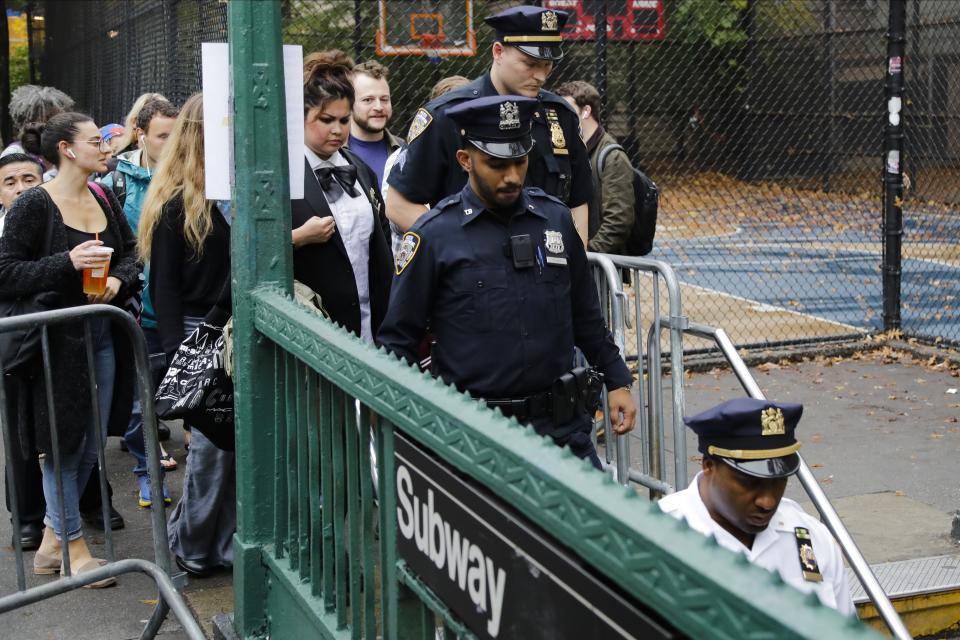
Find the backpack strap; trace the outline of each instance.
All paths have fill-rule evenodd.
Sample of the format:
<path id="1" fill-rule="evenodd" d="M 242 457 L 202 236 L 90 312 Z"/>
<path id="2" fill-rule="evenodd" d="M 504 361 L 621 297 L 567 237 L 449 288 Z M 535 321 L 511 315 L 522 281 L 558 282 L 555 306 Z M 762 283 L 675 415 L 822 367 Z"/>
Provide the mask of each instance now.
<path id="1" fill-rule="evenodd" d="M 100 184 L 96 182 L 92 181 L 88 183 L 89 188 L 95 192 L 106 204 L 108 208 L 112 210 L 112 206 L 110 201 L 106 193 Z"/>
<path id="2" fill-rule="evenodd" d="M 597 167 L 598 173 L 602 173 L 604 164 L 607 157 L 611 152 L 618 149 L 625 152 L 622 146 L 616 143 L 611 143 L 602 148 L 598 156 Z"/>
<path id="3" fill-rule="evenodd" d="M 123 208 L 125 203 L 126 187 L 125 183 L 126 181 L 125 175 L 117 168 L 112 173 L 112 190 L 117 200 Z"/>

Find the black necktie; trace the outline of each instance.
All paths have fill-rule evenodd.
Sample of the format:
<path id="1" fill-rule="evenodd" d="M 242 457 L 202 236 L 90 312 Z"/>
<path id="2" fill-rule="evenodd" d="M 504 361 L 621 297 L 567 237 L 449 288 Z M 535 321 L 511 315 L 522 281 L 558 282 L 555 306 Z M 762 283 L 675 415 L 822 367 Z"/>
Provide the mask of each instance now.
<path id="1" fill-rule="evenodd" d="M 356 166 L 350 165 L 345 166 L 329 167 L 320 167 L 315 170 L 316 175 L 324 192 L 331 196 L 335 200 L 339 198 L 341 194 L 333 189 L 334 181 L 348 194 L 352 197 L 357 197 L 359 194 L 354 186 L 357 176 Z"/>

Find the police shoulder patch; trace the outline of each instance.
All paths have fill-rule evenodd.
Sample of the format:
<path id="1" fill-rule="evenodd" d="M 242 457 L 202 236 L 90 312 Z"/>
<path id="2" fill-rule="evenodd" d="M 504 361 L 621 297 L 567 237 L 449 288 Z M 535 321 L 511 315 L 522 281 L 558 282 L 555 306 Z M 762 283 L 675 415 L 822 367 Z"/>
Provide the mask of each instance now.
<path id="1" fill-rule="evenodd" d="M 420 108 L 415 115 L 407 133 L 407 140 L 408 144 L 412 142 L 429 127 L 433 120 L 432 114 L 426 108 Z"/>
<path id="2" fill-rule="evenodd" d="M 406 232 L 402 238 L 398 252 L 395 261 L 396 275 L 401 275 L 404 270 L 413 260 L 419 248 L 421 239 L 418 234 L 411 232 Z"/>

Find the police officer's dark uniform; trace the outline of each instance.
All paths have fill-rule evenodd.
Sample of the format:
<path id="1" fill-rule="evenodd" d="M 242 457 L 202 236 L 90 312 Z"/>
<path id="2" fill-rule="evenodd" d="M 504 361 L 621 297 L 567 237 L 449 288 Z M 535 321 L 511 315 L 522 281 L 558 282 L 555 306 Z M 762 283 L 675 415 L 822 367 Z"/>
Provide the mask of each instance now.
<path id="1" fill-rule="evenodd" d="M 402 238 L 388 312 L 378 334 L 378 343 L 414 362 L 420 345 L 428 325 L 435 338 L 432 366 L 438 376 L 524 422 L 599 467 L 599 460 L 589 438 L 591 419 L 584 396 L 599 390 L 599 382 L 580 370 L 571 375 L 574 347 L 579 347 L 593 367 L 603 373 L 608 390 L 630 386 L 632 377 L 604 324 L 595 287 L 584 249 L 566 205 L 537 188 L 525 187 L 511 211 L 489 211 L 468 183 L 459 193 L 445 199 L 418 220 Z M 514 159 L 528 153 L 532 145 L 529 133 L 531 116 L 538 101 L 516 96 L 494 96 L 461 103 L 447 112 L 463 129 L 465 140 L 491 156 Z"/>
<path id="2" fill-rule="evenodd" d="M 460 131 L 447 115 L 449 109 L 470 99 L 499 95 L 488 73 L 483 76 L 430 102 L 416 113 L 407 135 L 408 146 L 400 153 L 387 182 L 411 202 L 436 204 L 445 197 L 459 192 L 467 181 L 467 175 L 456 162 L 455 153 L 460 147 Z M 588 155 L 579 133 L 579 122 L 576 113 L 563 98 L 547 91 L 539 91 L 539 103 L 533 117 L 533 137 L 536 143 L 531 153 L 526 183 L 557 197 L 571 208 L 588 203 L 592 195 L 591 172 Z M 485 19 L 497 32 L 497 40 L 535 58 L 547 60 L 559 60 L 563 57 L 560 32 L 567 19 L 568 13 L 521 5 Z"/>

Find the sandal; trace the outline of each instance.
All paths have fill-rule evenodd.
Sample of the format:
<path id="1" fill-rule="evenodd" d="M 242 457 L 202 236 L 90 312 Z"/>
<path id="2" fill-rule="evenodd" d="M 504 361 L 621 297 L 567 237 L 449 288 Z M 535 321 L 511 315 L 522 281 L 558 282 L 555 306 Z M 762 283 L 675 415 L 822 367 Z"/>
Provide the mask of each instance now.
<path id="1" fill-rule="evenodd" d="M 166 472 L 174 471 L 178 468 L 178 464 L 174 457 L 170 454 L 168 452 L 164 452 L 160 459 L 162 469 Z"/>
<path id="2" fill-rule="evenodd" d="M 106 565 L 107 561 L 103 559 L 89 557 L 75 565 L 77 566 L 71 566 L 71 573 L 73 577 L 99 568 Z M 115 577 L 109 577 L 104 579 L 84 586 L 83 588 L 92 589 L 96 589 L 108 587 L 113 585 L 117 582 Z M 61 566 L 61 574 L 63 574 L 63 569 Z"/>

